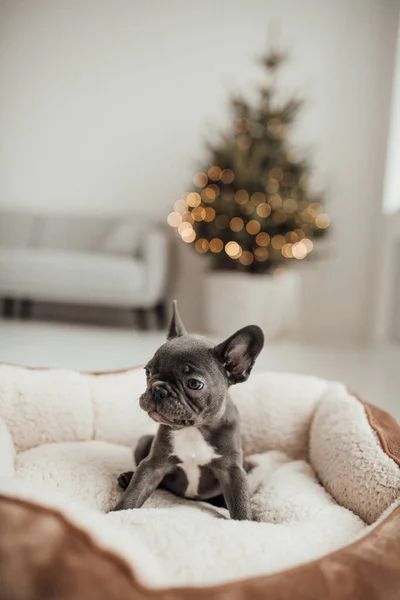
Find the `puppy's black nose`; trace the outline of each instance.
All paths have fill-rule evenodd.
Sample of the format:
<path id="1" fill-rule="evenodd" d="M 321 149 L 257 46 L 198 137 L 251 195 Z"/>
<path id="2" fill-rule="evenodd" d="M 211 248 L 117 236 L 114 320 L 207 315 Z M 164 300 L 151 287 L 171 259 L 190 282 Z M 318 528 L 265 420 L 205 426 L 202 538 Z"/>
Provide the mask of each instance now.
<path id="1" fill-rule="evenodd" d="M 153 397 L 157 400 L 162 400 L 166 398 L 169 395 L 168 390 L 164 382 L 155 382 L 152 386 L 152 393 Z"/>

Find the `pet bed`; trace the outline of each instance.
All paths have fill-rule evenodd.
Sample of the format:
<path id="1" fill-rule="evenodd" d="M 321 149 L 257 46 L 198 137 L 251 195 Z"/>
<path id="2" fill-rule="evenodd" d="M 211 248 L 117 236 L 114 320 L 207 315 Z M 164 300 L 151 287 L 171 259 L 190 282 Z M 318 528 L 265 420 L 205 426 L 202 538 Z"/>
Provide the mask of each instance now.
<path id="1" fill-rule="evenodd" d="M 142 509 L 107 513 L 122 494 L 117 485 L 118 474 L 132 467 L 132 449 L 141 435 L 154 432 L 156 426 L 138 406 L 138 397 L 146 385 L 143 369 L 94 374 L 57 370 L 29 369 L 3 364 L 0 368 L 0 598 L 10 600 L 99 600 L 160 598 L 164 600 L 309 599 L 399 598 L 400 591 L 400 428 L 388 414 L 355 398 L 342 384 L 306 376 L 266 373 L 252 376 L 248 382 L 232 388 L 232 396 L 241 414 L 244 452 L 254 467 L 248 476 L 255 522 L 231 521 L 225 509 L 180 498 L 158 489 Z"/>

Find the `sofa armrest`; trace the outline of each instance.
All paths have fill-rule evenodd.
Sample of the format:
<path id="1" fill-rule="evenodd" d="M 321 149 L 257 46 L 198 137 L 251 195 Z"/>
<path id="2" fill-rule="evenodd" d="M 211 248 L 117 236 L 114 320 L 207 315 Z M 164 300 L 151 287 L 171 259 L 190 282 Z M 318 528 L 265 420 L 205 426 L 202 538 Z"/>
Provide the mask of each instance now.
<path id="1" fill-rule="evenodd" d="M 167 279 L 168 257 L 168 243 L 166 233 L 156 228 L 149 230 L 142 243 L 142 253 L 143 259 L 146 264 L 146 302 L 148 307 L 152 307 L 163 299 Z"/>

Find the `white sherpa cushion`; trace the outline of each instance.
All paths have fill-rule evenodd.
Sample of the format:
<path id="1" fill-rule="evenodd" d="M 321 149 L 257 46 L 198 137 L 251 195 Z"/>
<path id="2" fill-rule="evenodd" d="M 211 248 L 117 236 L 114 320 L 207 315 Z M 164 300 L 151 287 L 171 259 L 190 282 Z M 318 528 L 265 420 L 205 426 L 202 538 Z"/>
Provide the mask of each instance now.
<path id="1" fill-rule="evenodd" d="M 115 549 L 116 539 L 120 532 L 118 551 L 142 580 L 153 586 L 215 583 L 279 571 L 322 556 L 349 543 L 368 531 L 368 527 L 400 494 L 400 469 L 383 451 L 369 424 L 363 407 L 343 386 L 312 377 L 267 373 L 252 377 L 247 383 L 231 388 L 241 416 L 244 450 L 254 467 L 248 478 L 255 522 L 237 522 L 230 520 L 227 511 L 207 504 L 178 498 L 164 491 L 156 491 L 141 509 L 105 514 L 121 495 L 117 485 L 117 475 L 133 466 L 132 449 L 141 435 L 155 430 L 155 424 L 139 409 L 138 398 L 146 383 L 142 369 L 101 375 L 82 374 L 63 371 L 37 371 L 2 365 L 0 372 L 0 444 L 0 492 L 9 496 L 28 498 L 41 504 L 61 508 L 71 520 L 86 529 L 103 546 Z"/>

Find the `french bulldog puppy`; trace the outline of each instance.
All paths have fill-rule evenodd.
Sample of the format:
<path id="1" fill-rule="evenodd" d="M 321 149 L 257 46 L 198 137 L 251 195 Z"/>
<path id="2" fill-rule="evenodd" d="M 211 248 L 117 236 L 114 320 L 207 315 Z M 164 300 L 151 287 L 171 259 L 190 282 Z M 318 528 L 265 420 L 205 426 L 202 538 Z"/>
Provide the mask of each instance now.
<path id="1" fill-rule="evenodd" d="M 241 442 L 239 417 L 237 409 L 229 395 L 229 386 L 247 380 L 264 343 L 264 337 L 260 328 L 253 325 L 242 328 L 221 344 L 216 345 L 201 337 L 187 334 L 179 315 L 175 300 L 166 343 L 160 347 L 146 366 L 147 387 L 140 399 L 140 405 L 159 426 L 156 436 L 145 436 L 139 442 L 135 455 L 137 471 L 120 474 L 119 484 L 126 489 L 124 496 L 114 510 L 140 508 L 159 485 L 185 498 L 211 501 L 222 494 L 233 520 L 251 520 L 252 516 Z"/>

